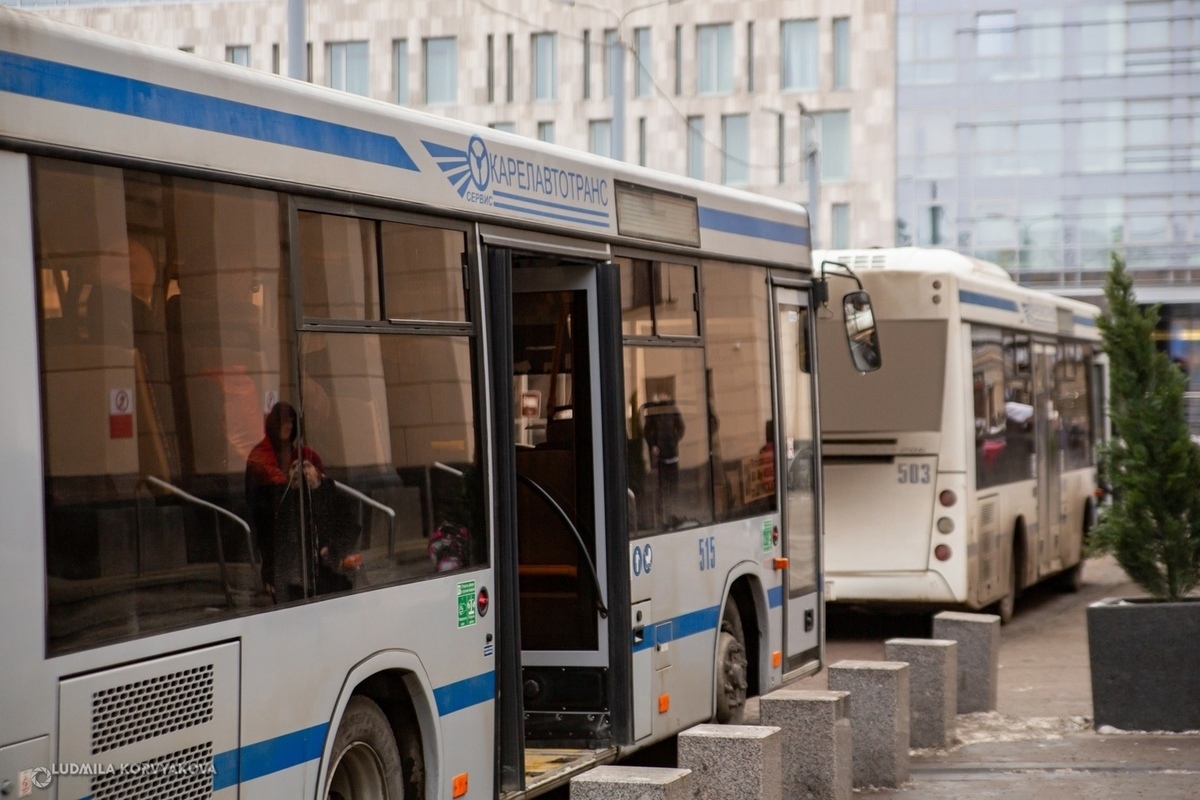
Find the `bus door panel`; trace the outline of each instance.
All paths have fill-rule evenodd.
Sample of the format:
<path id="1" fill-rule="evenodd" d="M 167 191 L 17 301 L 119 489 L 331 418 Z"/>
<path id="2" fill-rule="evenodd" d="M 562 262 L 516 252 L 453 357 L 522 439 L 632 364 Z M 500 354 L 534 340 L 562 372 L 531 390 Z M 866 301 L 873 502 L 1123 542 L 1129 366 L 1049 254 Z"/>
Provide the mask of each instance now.
<path id="1" fill-rule="evenodd" d="M 776 286 L 774 290 L 774 318 L 777 347 L 776 416 L 776 473 L 784 479 L 777 483 L 782 494 L 783 555 L 788 559 L 788 567 L 783 571 L 785 675 L 796 671 L 820 657 L 820 630 L 819 557 L 817 492 L 816 407 L 807 351 L 811 330 L 807 294 L 798 289 Z"/>
<path id="2" fill-rule="evenodd" d="M 1035 431 L 1037 470 L 1038 522 L 1037 551 L 1034 560 L 1038 564 L 1037 575 L 1041 577 L 1054 570 L 1060 549 L 1061 521 L 1061 487 L 1062 465 L 1061 421 L 1054 403 L 1057 345 L 1034 342 L 1033 347 L 1033 370 L 1035 409 Z"/>
<path id="3" fill-rule="evenodd" d="M 598 381 L 592 379 L 597 363 L 597 265 L 578 259 L 513 250 L 512 255 L 512 430 L 515 464 L 516 551 L 525 741 L 543 747 L 597 747 L 611 739 L 608 627 L 605 602 L 608 570 L 603 504 Z"/>

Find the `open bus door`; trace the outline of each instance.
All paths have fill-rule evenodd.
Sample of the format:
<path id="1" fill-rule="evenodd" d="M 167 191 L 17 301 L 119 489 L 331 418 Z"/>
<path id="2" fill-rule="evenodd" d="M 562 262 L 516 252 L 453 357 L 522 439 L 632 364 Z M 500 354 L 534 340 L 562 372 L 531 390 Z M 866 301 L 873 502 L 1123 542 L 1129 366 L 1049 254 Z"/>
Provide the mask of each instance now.
<path id="1" fill-rule="evenodd" d="M 816 362 L 809 347 L 813 339 L 808 292 L 800 289 L 775 284 L 773 295 L 777 361 L 775 406 L 776 432 L 775 452 L 782 517 L 781 544 L 789 565 L 784 572 L 784 680 L 815 664 L 821 656 L 823 617 L 820 581 L 819 474 L 816 395 L 810 365 Z"/>
<path id="2" fill-rule="evenodd" d="M 509 242 L 487 246 L 492 295 L 493 396 L 497 461 L 497 582 L 504 592 L 497 600 L 498 626 L 498 783 L 503 796 L 531 796 L 564 782 L 584 768 L 615 759 L 618 744 L 629 741 L 628 581 L 624 556 L 624 423 L 620 386 L 600 376 L 620 375 L 620 337 L 617 270 L 601 253 L 591 256 L 571 246 L 555 251 L 539 241 L 514 246 Z"/>

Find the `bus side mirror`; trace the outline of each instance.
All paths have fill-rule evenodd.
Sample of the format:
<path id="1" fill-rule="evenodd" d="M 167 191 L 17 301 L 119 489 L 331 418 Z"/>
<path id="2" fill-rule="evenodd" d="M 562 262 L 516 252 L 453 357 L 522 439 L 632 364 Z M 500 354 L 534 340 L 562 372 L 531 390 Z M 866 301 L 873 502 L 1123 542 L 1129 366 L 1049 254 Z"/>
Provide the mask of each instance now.
<path id="1" fill-rule="evenodd" d="M 880 349 L 874 317 L 868 292 L 860 290 L 845 294 L 843 301 L 843 311 L 851 357 L 855 368 L 861 372 L 869 372 L 879 369 L 882 363 Z"/>

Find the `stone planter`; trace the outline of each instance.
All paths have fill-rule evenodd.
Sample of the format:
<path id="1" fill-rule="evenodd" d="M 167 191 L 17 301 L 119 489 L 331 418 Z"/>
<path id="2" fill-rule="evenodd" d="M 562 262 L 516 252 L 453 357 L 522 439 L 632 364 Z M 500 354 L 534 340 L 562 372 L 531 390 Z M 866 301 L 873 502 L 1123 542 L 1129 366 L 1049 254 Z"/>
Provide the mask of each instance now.
<path id="1" fill-rule="evenodd" d="M 1200 730 L 1200 598 L 1173 602 L 1159 602 L 1143 598 L 1113 599 L 1097 601 L 1086 610 L 1095 727 L 1110 726 L 1121 730 L 1158 731 Z"/>

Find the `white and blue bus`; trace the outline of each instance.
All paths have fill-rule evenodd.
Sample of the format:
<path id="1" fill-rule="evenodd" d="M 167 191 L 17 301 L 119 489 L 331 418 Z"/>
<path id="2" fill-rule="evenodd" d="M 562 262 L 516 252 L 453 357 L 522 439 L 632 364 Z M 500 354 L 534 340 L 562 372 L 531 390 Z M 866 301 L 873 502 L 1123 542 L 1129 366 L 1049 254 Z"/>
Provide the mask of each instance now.
<path id="1" fill-rule="evenodd" d="M 818 418 L 810 362 L 815 291 L 807 216 L 802 208 L 179 53 L 134 44 L 0 8 L 0 372 L 0 442 L 5 516 L 0 541 L 0 786 L 20 798 L 528 798 L 703 720 L 738 720 L 745 698 L 819 667 L 822 651 Z"/>
<path id="2" fill-rule="evenodd" d="M 886 341 L 882 368 L 864 377 L 843 365 L 840 348 L 822 341 L 820 398 L 824 452 L 826 600 L 836 603 L 894 609 L 993 609 L 1007 623 L 1020 590 L 1052 577 L 1067 589 L 1080 588 L 1085 538 L 1096 518 L 1096 445 L 1107 436 L 1106 369 L 1093 305 L 1020 286 L 999 266 L 943 249 L 911 248 L 815 251 L 813 261 L 839 263 L 852 269 L 872 295 L 880 336 Z M 836 314 L 821 325 L 836 325 Z"/>

